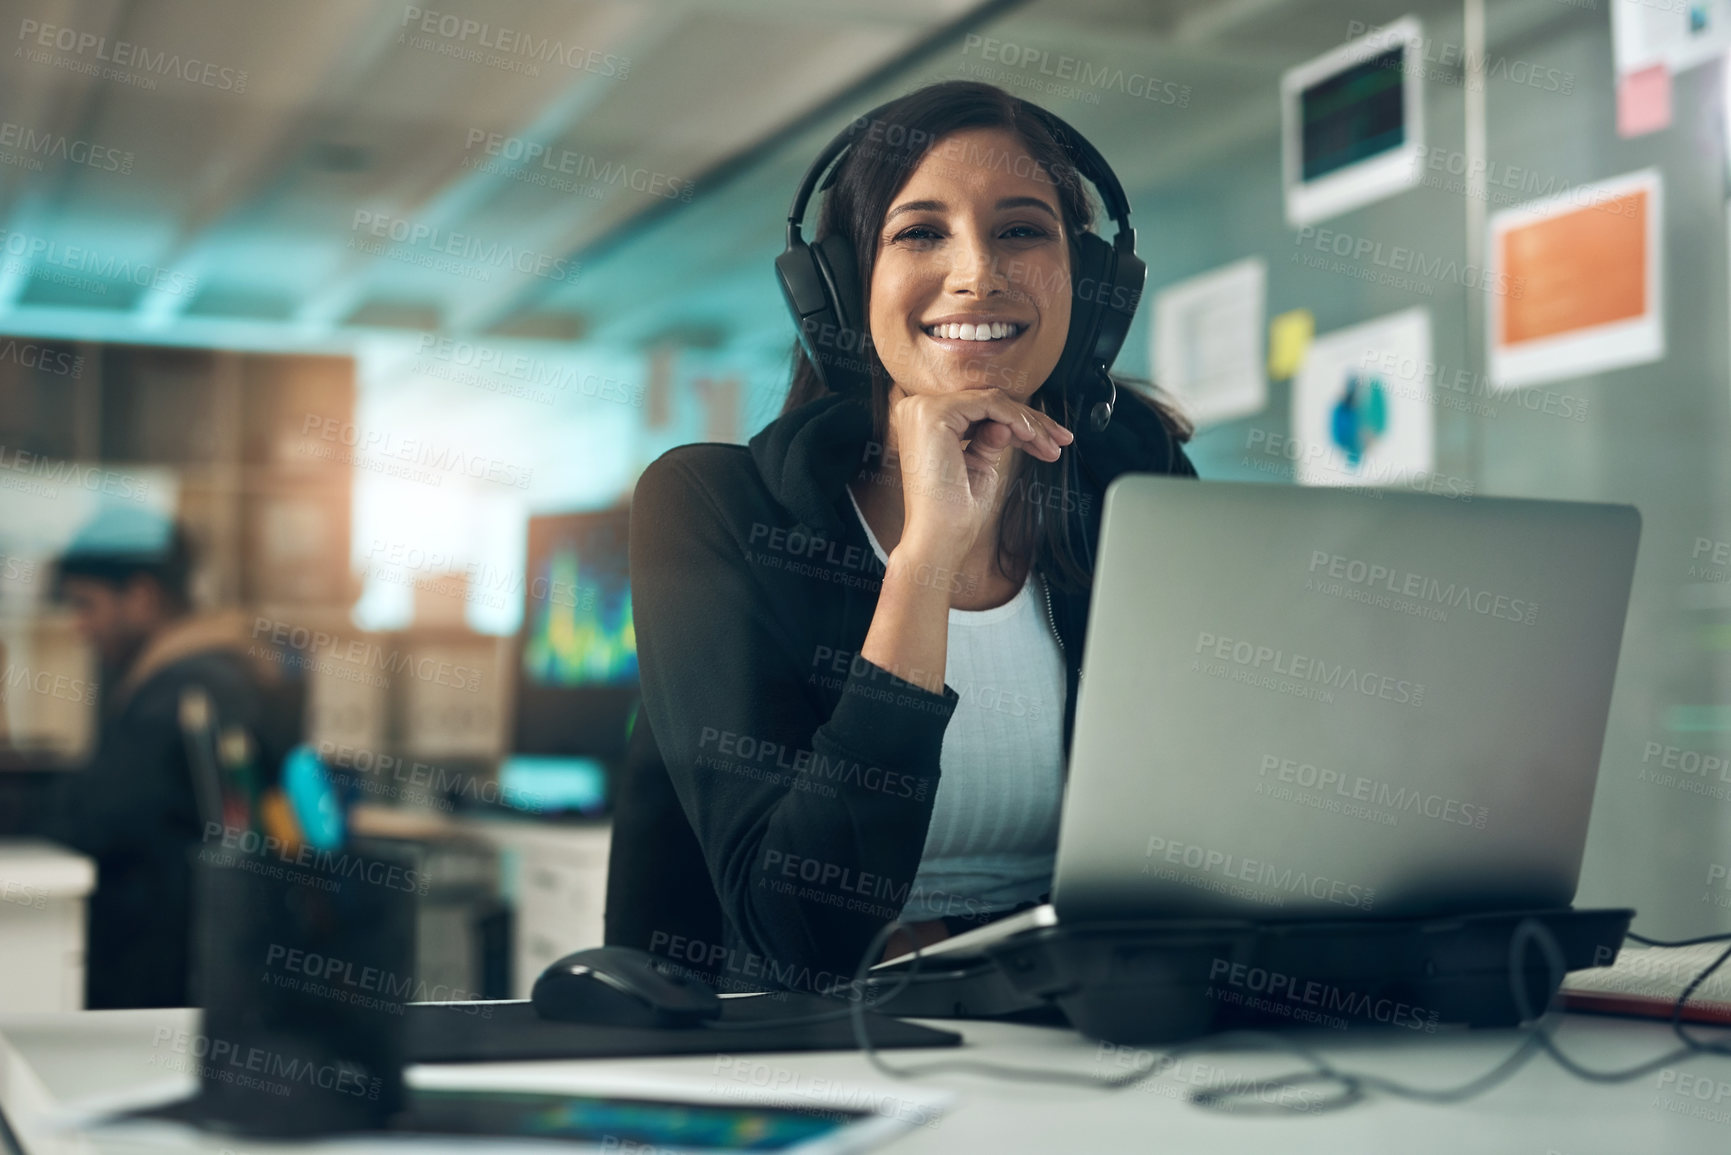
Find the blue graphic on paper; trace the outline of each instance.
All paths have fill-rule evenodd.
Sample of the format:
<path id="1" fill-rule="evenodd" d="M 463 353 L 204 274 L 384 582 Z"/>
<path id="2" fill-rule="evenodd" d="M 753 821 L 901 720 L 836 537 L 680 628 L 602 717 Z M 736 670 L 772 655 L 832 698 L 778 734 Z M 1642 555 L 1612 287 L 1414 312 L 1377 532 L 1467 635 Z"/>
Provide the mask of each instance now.
<path id="1" fill-rule="evenodd" d="M 1346 374 L 1344 391 L 1331 410 L 1330 430 L 1332 439 L 1345 455 L 1349 466 L 1356 469 L 1364 454 L 1386 433 L 1388 422 L 1388 408 L 1386 394 L 1381 380 L 1373 376 L 1362 376 L 1356 372 Z"/>

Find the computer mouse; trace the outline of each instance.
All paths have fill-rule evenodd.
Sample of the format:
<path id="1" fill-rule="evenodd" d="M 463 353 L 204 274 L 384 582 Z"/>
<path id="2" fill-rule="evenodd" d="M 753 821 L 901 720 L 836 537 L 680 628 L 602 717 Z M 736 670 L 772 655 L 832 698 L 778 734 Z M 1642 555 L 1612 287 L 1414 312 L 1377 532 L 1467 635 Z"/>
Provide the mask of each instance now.
<path id="1" fill-rule="evenodd" d="M 702 981 L 667 970 L 652 954 L 631 948 L 614 946 L 587 949 L 566 956 L 548 966 L 537 979 L 531 993 L 531 1003 L 542 1019 L 602 1025 L 647 1028 L 688 1028 L 720 1015 L 722 1004 L 711 988 Z"/>

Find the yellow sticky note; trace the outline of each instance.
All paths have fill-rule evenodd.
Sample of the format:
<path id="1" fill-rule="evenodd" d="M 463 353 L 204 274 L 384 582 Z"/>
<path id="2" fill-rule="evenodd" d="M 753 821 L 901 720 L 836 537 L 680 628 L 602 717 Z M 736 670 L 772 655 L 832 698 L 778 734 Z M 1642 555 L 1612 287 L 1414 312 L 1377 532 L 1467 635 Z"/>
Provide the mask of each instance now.
<path id="1" fill-rule="evenodd" d="M 1301 308 L 1277 315 L 1270 321 L 1268 367 L 1269 377 L 1274 380 L 1282 380 L 1292 377 L 1302 365 L 1314 335 L 1315 327 L 1314 317 L 1310 310 Z"/>

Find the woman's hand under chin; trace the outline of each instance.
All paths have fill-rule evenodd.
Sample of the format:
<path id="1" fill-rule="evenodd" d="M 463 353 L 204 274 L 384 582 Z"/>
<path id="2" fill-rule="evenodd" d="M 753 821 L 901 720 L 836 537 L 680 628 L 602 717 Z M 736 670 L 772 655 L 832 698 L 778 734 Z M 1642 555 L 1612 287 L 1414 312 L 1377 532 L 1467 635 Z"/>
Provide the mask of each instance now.
<path id="1" fill-rule="evenodd" d="M 1012 471 L 1014 451 L 1028 452 L 1045 461 L 1056 461 L 1074 436 L 1054 419 L 992 387 L 892 396 L 889 420 L 897 450 L 904 509 L 903 542 L 919 542 L 923 553 L 958 562 L 966 556 L 999 505 L 1003 487 Z"/>

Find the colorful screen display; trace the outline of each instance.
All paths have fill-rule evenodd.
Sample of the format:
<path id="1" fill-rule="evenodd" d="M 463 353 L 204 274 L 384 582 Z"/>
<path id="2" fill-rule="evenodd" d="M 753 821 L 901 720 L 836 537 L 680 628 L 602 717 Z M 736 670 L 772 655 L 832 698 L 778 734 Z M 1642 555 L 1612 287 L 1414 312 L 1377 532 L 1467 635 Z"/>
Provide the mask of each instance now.
<path id="1" fill-rule="evenodd" d="M 846 1110 L 809 1111 L 751 1105 L 701 1104 L 568 1095 L 538 1092 L 414 1090 L 409 1110 L 393 1124 L 393 1130 L 415 1133 L 517 1136 L 585 1142 L 620 1151 L 703 1150 L 734 1151 L 782 1151 L 818 1139 L 868 1115 Z"/>
<path id="2" fill-rule="evenodd" d="M 1309 181 L 1400 147 L 1405 143 L 1405 119 L 1403 89 L 1403 45 L 1344 70 L 1302 91 L 1300 98 L 1302 179 Z"/>
<path id="3" fill-rule="evenodd" d="M 622 514 L 549 519 L 542 542 L 533 542 L 529 561 L 522 672 L 529 683 L 551 689 L 635 685 L 638 673 L 630 589 L 627 577 L 627 518 Z"/>

